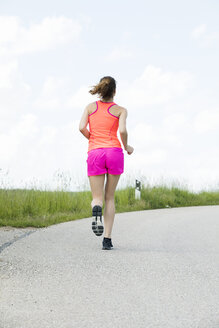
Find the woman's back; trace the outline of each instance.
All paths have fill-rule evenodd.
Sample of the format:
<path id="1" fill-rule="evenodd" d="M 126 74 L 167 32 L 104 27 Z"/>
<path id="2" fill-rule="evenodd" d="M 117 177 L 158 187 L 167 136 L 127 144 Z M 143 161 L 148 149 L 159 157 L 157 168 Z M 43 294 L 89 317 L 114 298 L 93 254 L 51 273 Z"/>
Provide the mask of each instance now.
<path id="1" fill-rule="evenodd" d="M 122 148 L 121 144 L 117 136 L 117 133 L 119 125 L 119 119 L 122 112 L 124 109 L 113 102 L 104 102 L 100 100 L 90 104 L 88 110 L 89 115 L 88 118 L 90 134 L 89 144 L 88 151 L 98 148 L 108 148 L 115 147 Z"/>
<path id="2" fill-rule="evenodd" d="M 110 106 L 109 112 L 115 116 L 120 117 L 121 114 L 124 109 L 125 108 L 120 106 L 114 102 L 104 102 L 106 103 L 110 104 L 109 105 L 113 103 L 115 105 L 111 107 Z M 89 115 L 95 112 L 97 108 L 96 101 L 91 103 L 90 102 L 88 109 Z M 99 101 L 102 103 L 105 103 L 101 101 Z"/>

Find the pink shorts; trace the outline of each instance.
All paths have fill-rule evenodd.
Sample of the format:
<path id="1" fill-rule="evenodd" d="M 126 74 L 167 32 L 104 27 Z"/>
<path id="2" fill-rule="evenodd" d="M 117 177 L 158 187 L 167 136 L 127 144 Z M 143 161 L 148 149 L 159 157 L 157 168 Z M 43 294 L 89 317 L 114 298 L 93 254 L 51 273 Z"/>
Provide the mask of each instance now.
<path id="1" fill-rule="evenodd" d="M 115 175 L 119 175 L 123 173 L 124 171 L 124 157 L 123 148 L 113 147 L 111 148 L 99 148 L 91 150 L 88 153 L 87 164 L 87 175 L 90 176 L 99 175 L 107 173 Z"/>

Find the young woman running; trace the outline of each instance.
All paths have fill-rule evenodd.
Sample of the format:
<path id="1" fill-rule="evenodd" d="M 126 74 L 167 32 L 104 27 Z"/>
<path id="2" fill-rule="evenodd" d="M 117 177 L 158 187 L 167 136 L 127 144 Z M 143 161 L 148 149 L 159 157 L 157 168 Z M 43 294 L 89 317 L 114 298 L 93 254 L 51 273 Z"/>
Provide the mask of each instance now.
<path id="1" fill-rule="evenodd" d="M 120 176 L 124 171 L 124 155 L 122 147 L 117 135 L 117 130 L 119 129 L 121 140 L 125 149 L 130 156 L 133 152 L 134 148 L 127 144 L 128 135 L 126 127 L 127 109 L 118 105 L 113 101 L 116 91 L 116 80 L 110 76 L 104 76 L 97 85 L 94 86 L 89 92 L 93 95 L 98 94 L 100 99 L 87 105 L 81 118 L 79 126 L 80 131 L 89 141 L 87 163 L 87 176 L 88 174 L 93 199 L 91 203 L 93 219 L 92 226 L 93 232 L 98 236 L 102 235 L 105 227 L 104 237 L 102 243 L 102 249 L 110 250 L 112 246 L 111 236 L 115 213 L 115 207 L 114 200 L 115 192 Z M 104 229 L 103 227 L 102 218 L 103 196 L 105 201 L 104 216 Z M 106 176 L 105 193 L 104 190 L 105 174 Z M 89 130 L 86 128 L 89 123 Z"/>

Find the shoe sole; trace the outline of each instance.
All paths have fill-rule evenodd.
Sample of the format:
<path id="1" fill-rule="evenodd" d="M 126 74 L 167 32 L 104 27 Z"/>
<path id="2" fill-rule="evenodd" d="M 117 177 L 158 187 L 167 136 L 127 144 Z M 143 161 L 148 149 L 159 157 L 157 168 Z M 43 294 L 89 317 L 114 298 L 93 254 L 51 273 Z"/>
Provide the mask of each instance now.
<path id="1" fill-rule="evenodd" d="M 107 248 L 108 247 L 102 247 L 102 250 L 111 250 L 111 247 Z"/>
<path id="2" fill-rule="evenodd" d="M 102 221 L 102 207 L 98 205 L 95 205 L 92 210 L 92 214 L 94 217 L 94 218 L 92 222 L 92 229 L 95 234 L 95 235 L 100 236 L 103 234 L 104 229 Z"/>

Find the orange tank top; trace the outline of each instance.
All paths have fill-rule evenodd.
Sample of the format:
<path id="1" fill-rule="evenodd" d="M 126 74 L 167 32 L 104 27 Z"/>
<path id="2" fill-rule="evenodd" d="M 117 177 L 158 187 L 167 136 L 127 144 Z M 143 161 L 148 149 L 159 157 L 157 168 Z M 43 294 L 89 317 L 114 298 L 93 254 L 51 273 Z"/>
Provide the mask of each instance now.
<path id="1" fill-rule="evenodd" d="M 121 144 L 117 136 L 117 132 L 119 124 L 119 118 L 108 111 L 113 105 L 117 104 L 113 102 L 108 102 L 96 101 L 97 108 L 93 113 L 88 116 L 88 119 L 90 135 L 88 149 L 88 151 L 98 148 L 108 148 L 115 147 L 122 148 Z"/>

